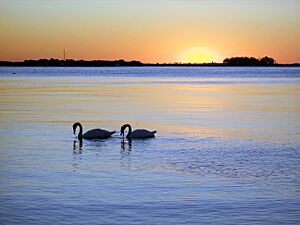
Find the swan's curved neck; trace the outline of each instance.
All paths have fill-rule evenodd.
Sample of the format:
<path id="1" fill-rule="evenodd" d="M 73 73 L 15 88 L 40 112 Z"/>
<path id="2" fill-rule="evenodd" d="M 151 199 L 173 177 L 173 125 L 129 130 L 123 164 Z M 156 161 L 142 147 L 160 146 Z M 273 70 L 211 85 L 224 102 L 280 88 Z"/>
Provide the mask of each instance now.
<path id="1" fill-rule="evenodd" d="M 130 136 L 132 132 L 132 127 L 128 124 L 127 124 L 125 129 L 128 127 L 129 130 L 127 136 L 125 137 L 130 138 Z"/>
<path id="2" fill-rule="evenodd" d="M 79 123 L 76 125 L 79 126 L 79 131 L 78 138 L 81 139 L 82 139 L 83 128 L 81 124 Z"/>

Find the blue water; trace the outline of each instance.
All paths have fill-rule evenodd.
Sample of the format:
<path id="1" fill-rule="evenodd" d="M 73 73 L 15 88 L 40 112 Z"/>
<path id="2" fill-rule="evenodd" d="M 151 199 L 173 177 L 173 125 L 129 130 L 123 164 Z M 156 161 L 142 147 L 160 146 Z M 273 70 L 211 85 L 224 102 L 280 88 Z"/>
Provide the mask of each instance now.
<path id="1" fill-rule="evenodd" d="M 122 68 L 19 68 L 1 67 L 0 75 L 0 224 L 300 224 L 300 68 L 181 68 Z M 98 127 L 117 131 L 113 138 L 101 141 L 83 141 L 82 147 L 72 133 L 72 123 L 81 121 L 85 130 Z M 118 131 L 123 123 L 131 123 L 134 128 L 145 128 L 158 131 L 155 139 L 122 143 Z"/>
<path id="2" fill-rule="evenodd" d="M 124 77 L 163 78 L 161 77 L 192 78 L 300 78 L 300 67 L 101 67 L 62 67 L 2 67 L 0 76 L 33 76 L 50 77 L 73 76 L 80 76 L 90 77 L 94 76 L 101 77 L 115 77 L 117 78 Z"/>

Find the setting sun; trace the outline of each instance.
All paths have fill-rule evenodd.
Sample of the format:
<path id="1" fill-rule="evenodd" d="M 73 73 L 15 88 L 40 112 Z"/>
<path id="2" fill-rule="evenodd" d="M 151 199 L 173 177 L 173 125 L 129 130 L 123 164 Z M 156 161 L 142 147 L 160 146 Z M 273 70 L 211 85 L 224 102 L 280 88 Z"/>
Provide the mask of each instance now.
<path id="1" fill-rule="evenodd" d="M 182 54 L 178 57 L 178 61 L 182 63 L 202 63 L 221 62 L 222 60 L 222 58 L 217 52 L 207 48 L 201 47 L 193 47 L 195 48 L 191 48 L 187 49 L 181 53 Z"/>

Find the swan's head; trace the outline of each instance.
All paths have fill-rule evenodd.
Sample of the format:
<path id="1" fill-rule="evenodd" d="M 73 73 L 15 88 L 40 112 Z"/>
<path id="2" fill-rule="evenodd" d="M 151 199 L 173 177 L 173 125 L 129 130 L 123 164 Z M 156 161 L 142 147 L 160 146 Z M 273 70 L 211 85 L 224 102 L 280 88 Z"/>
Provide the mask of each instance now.
<path id="1" fill-rule="evenodd" d="M 124 136 L 124 132 L 126 127 L 122 126 L 120 130 L 120 135 Z"/>
<path id="2" fill-rule="evenodd" d="M 78 126 L 82 125 L 78 122 L 77 122 L 73 124 L 73 134 L 75 135 L 76 130 L 77 126 Z"/>

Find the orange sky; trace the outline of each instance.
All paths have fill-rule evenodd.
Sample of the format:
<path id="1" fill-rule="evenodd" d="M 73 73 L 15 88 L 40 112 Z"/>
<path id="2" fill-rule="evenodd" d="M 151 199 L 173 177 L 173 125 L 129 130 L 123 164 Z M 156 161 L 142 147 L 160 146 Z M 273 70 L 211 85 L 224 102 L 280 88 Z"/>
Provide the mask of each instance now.
<path id="1" fill-rule="evenodd" d="M 66 48 L 67 58 L 92 60 L 93 59 L 111 59 L 139 60 L 145 62 L 221 62 L 225 57 L 238 56 L 247 56 L 262 57 L 266 55 L 271 56 L 281 63 L 287 63 L 300 62 L 300 1 L 294 0 L 254 0 L 250 1 L 240 0 L 214 0 L 206 1 L 186 0 L 160 1 L 148 0 L 96 1 L 46 0 L 42 1 L 34 0 L 0 0 L 0 60 L 21 61 L 25 59 L 54 58 L 63 58 L 63 48 Z"/>

